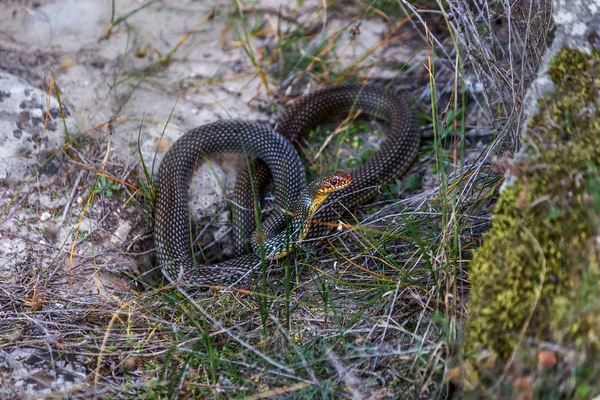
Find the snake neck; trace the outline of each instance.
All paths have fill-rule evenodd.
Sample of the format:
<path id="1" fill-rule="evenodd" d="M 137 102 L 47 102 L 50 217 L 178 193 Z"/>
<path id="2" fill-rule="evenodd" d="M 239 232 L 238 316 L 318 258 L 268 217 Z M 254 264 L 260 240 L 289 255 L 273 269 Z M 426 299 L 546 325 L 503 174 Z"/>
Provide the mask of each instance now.
<path id="1" fill-rule="evenodd" d="M 297 243 L 305 239 L 308 234 L 311 224 L 313 216 L 317 211 L 325 202 L 331 194 L 348 186 L 352 181 L 352 177 L 348 173 L 340 171 L 329 174 L 322 178 L 317 179 L 313 181 L 304 188 L 293 203 L 290 214 L 291 222 L 288 218 L 288 224 L 284 225 L 284 230 L 275 232 L 274 226 L 267 224 L 259 235 L 258 229 L 252 234 L 252 242 L 253 250 L 256 254 L 260 254 L 264 250 L 266 259 L 278 259 L 287 255 L 293 251 Z"/>
<path id="2" fill-rule="evenodd" d="M 310 184 L 303 189 L 293 204 L 289 214 L 289 218 L 282 231 L 275 234 L 267 234 L 268 229 L 263 229 L 260 235 L 257 230 L 253 233 L 251 241 L 253 250 L 256 254 L 260 254 L 261 246 L 263 246 L 266 259 L 271 260 L 283 258 L 294 251 L 296 244 L 301 241 L 307 236 L 310 226 L 310 218 L 323 203 L 330 194 L 321 195 L 317 194 Z"/>
<path id="3" fill-rule="evenodd" d="M 292 209 L 292 213 L 308 217 L 312 217 L 315 213 L 325 202 L 331 193 L 322 192 L 319 190 L 321 187 L 321 181 L 317 179 L 311 182 L 301 193 L 299 197 L 293 205 Z"/>

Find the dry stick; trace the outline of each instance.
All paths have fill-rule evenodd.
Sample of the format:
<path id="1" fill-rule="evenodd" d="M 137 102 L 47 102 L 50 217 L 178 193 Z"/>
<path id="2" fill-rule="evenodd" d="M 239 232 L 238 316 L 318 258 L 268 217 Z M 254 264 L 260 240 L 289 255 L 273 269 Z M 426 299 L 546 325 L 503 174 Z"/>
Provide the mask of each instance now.
<path id="1" fill-rule="evenodd" d="M 358 400 L 363 398 L 362 394 L 356 389 L 362 387 L 362 382 L 349 368 L 344 366 L 340 361 L 338 356 L 334 353 L 333 348 L 329 348 L 329 349 L 326 353 L 325 357 L 334 368 L 340 377 L 340 378 L 346 385 L 346 387 L 350 393 L 352 400 Z"/>
<path id="2" fill-rule="evenodd" d="M 228 228 L 227 230 L 223 232 L 224 233 L 217 237 L 211 242 L 195 253 L 195 256 L 207 250 L 212 247 L 231 232 L 232 228 Z M 208 224 L 205 229 L 209 226 Z"/>
<path id="3" fill-rule="evenodd" d="M 218 215 L 214 214 L 211 218 L 202 229 L 196 236 L 196 238 L 192 243 L 192 248 L 197 245 L 198 241 L 202 238 L 207 229 L 213 224 Z M 205 249 L 201 249 L 202 252 Z M 215 239 L 215 241 L 217 240 L 219 239 Z"/>
<path id="4" fill-rule="evenodd" d="M 108 120 L 107 128 L 108 138 L 106 148 L 105 155 L 101 163 L 101 170 L 105 170 L 106 164 L 107 163 L 111 148 L 111 144 L 114 132 L 112 123 L 113 119 L 112 118 Z"/>
<path id="5" fill-rule="evenodd" d="M 368 257 L 364 254 L 358 254 L 352 257 L 352 259 L 345 256 L 339 249 L 334 246 L 332 242 L 328 238 L 328 243 L 333 249 L 333 251 L 343 258 L 347 263 L 363 271 L 372 276 L 379 281 L 393 282 L 393 280 L 385 275 L 374 271 L 371 271 L 366 268 L 361 266 L 352 260 L 361 257 Z M 382 262 L 388 266 L 390 266 L 388 263 L 381 259 L 376 257 L 371 257 L 378 260 Z"/>
<path id="6" fill-rule="evenodd" d="M 105 332 L 98 356 L 93 385 L 93 389 L 94 393 L 93 398 L 95 400 L 96 398 L 96 388 L 100 378 L 100 370 L 104 353 L 107 346 L 108 340 L 110 336 L 110 332 L 116 320 L 118 315 L 120 315 L 122 310 L 125 306 L 129 305 L 129 302 L 125 302 L 119 307 L 113 315 Z"/>
<path id="7" fill-rule="evenodd" d="M 18 210 L 21 204 L 25 201 L 26 197 L 25 196 L 21 198 L 19 202 L 15 203 L 12 209 L 8 210 L 8 211 L 4 216 L 0 216 L 0 225 L 4 222 L 8 220 L 16 210 Z"/>
<path id="8" fill-rule="evenodd" d="M 92 233 L 90 230 L 83 237 L 79 238 L 78 237 L 80 230 L 81 225 L 85 217 L 85 214 L 90 205 L 93 195 L 93 191 L 89 196 L 80 218 L 78 220 L 77 225 L 74 229 L 75 229 L 75 233 L 69 250 L 65 251 L 69 255 L 68 266 L 69 285 L 72 289 L 73 285 L 72 275 L 73 265 L 73 258 L 75 254 L 75 249 L 85 241 Z M 110 214 L 106 213 L 99 222 L 98 225 L 99 227 L 102 223 Z M 76 295 L 75 291 L 72 293 Z M 57 267 L 58 270 L 58 264 Z"/>
<path id="9" fill-rule="evenodd" d="M 282 372 L 276 370 L 272 370 L 264 369 L 263 367 L 263 372 L 277 376 L 298 380 L 305 383 L 310 386 L 311 382 L 302 379 L 295 375 L 293 375 Z M 233 360 L 229 360 L 231 364 L 241 365 L 242 366 L 249 369 L 256 369 L 256 364 L 250 365 L 247 363 L 240 361 Z"/>
<path id="10" fill-rule="evenodd" d="M 75 182 L 72 188 L 71 192 L 63 210 L 63 212 L 61 216 L 61 220 L 64 221 L 66 217 L 71 205 L 80 182 L 82 178 L 85 171 L 86 170 L 80 170 L 78 174 Z"/>

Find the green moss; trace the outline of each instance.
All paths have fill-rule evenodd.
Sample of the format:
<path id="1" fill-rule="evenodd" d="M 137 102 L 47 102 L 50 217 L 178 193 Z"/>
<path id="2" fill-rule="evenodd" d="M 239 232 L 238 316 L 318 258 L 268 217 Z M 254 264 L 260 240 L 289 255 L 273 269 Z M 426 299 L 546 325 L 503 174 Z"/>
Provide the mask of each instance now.
<path id="1" fill-rule="evenodd" d="M 578 351 L 600 352 L 600 344 L 596 332 L 600 332 L 600 306 L 597 301 L 600 292 L 597 253 L 599 232 L 600 188 L 600 113 L 598 105 L 599 94 L 600 58 L 596 52 L 590 56 L 564 48 L 553 59 L 548 72 L 556 87 L 555 92 L 538 102 L 539 112 L 529 122 L 524 155 L 513 166 L 514 184 L 502 192 L 495 211 L 492 229 L 485 237 L 483 246 L 475 253 L 471 266 L 472 296 L 463 347 L 464 358 L 475 360 L 482 350 L 493 352 L 502 359 L 510 357 L 517 348 L 540 341 L 556 342 Z M 526 342 L 520 337 L 525 328 Z M 537 360 L 530 360 L 534 367 Z"/>

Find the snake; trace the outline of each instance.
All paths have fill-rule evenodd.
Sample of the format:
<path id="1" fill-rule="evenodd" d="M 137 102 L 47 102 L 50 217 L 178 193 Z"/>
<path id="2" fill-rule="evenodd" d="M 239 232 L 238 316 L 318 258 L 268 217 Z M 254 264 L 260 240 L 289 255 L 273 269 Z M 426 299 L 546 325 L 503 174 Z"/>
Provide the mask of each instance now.
<path id="1" fill-rule="evenodd" d="M 321 237 L 329 232 L 331 225 L 354 207 L 369 200 L 378 194 L 381 187 L 392 183 L 404 173 L 416 158 L 420 141 L 420 131 L 414 113 L 403 98 L 384 88 L 371 84 L 343 84 L 324 87 L 303 96 L 286 109 L 274 128 L 258 123 L 239 120 L 221 120 L 191 129 L 174 142 L 160 163 L 154 184 L 154 237 L 157 263 L 166 279 L 173 283 L 193 286 L 229 284 L 234 285 L 244 281 L 271 259 L 287 255 L 294 249 L 286 243 Z M 237 243 L 247 237 L 251 237 L 251 249 L 229 260 L 209 265 L 196 263 L 191 246 L 191 234 L 189 206 L 189 186 L 195 168 L 208 156 L 226 152 L 239 152 L 253 156 L 257 159 L 237 180 L 233 197 L 239 225 Z M 344 175 L 342 184 L 320 197 L 317 191 L 332 174 L 306 185 L 303 162 L 292 144 L 328 116 L 360 112 L 388 123 L 387 135 L 377 152 L 365 163 L 348 173 L 351 179 Z M 273 183 L 274 211 L 260 226 L 256 227 L 253 171 L 266 171 L 261 165 L 268 167 L 268 172 L 254 173 L 264 178 L 270 174 Z M 282 224 L 292 215 L 292 229 L 286 229 Z M 270 257 L 270 246 L 280 246 L 275 257 Z"/>
<path id="2" fill-rule="evenodd" d="M 286 220 L 277 218 L 268 219 L 261 227 L 261 232 L 257 229 L 252 233 L 251 242 L 253 251 L 257 254 L 266 250 L 265 257 L 269 260 L 281 259 L 294 250 L 295 243 L 304 240 L 308 234 L 314 215 L 329 197 L 333 193 L 343 189 L 352 182 L 352 176 L 344 171 L 336 171 L 325 176 L 314 180 L 303 189 L 296 198 L 290 210 L 291 221 L 288 228 L 281 224 Z M 274 215 L 285 217 L 284 213 Z"/>

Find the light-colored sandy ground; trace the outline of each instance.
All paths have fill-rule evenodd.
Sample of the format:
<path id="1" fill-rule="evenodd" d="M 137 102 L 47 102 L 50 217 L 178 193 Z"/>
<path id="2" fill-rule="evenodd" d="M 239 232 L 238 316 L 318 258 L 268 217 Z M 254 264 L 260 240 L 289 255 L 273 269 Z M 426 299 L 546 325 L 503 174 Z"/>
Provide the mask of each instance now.
<path id="1" fill-rule="evenodd" d="M 135 267 L 135 259 L 121 255 L 122 246 L 140 232 L 141 211 L 138 206 L 98 195 L 86 209 L 91 186 L 96 174 L 120 167 L 124 179 L 134 170 L 140 171 L 139 140 L 144 161 L 151 166 L 155 155 L 158 163 L 170 144 L 187 129 L 218 119 L 235 118 L 273 122 L 275 117 L 262 111 L 274 104 L 278 84 L 268 76 L 269 92 L 240 44 L 245 40 L 239 19 L 233 20 L 234 7 L 224 2 L 218 5 L 208 1 L 160 1 L 116 0 L 114 20 L 144 5 L 148 5 L 109 30 L 111 19 L 111 2 L 107 0 L 62 0 L 35 2 L 25 1 L 2 1 L 0 16 L 0 66 L 13 75 L 26 79 L 40 95 L 58 85 L 68 117 L 69 134 L 86 133 L 88 138 L 77 157 L 58 155 L 55 173 L 30 175 L 24 187 L 17 184 L 24 179 L 7 169 L 14 182 L 1 182 L 0 207 L 3 211 L 0 226 L 0 282 L 31 287 L 27 277 L 32 270 L 51 275 L 65 296 L 109 296 L 124 288 L 121 273 Z M 346 33 L 338 42 L 338 68 L 366 56 L 362 64 L 384 59 L 401 62 L 409 57 L 402 45 L 385 46 L 367 54 L 382 38 L 387 28 L 382 18 L 361 23 L 359 36 Z M 219 182 L 231 189 L 240 159 L 226 155 L 225 162 L 201 169 L 195 178 L 193 210 L 208 209 L 213 214 L 222 195 Z M 277 10 L 290 15 L 300 11 L 297 3 L 271 0 L 252 6 L 276 11 L 260 15 L 265 21 L 247 20 L 247 26 L 284 30 L 295 22 L 278 21 Z M 350 24 L 352 20 L 332 19 L 317 8 L 319 3 L 307 1 L 301 7 L 317 28 L 315 43 Z M 11 150 L 4 145 L 0 159 L 5 168 L 19 164 L 14 161 L 41 163 L 41 154 L 34 148 Z M 2 140 L 13 140 L 19 112 L 14 108 L 0 115 Z M 263 48 L 273 44 L 272 36 L 250 39 L 251 47 L 259 60 Z M 366 75 L 390 79 L 397 73 L 376 67 L 362 71 Z M 5 364 L 19 365 L 21 353 L 3 353 Z M 168 64 L 163 65 L 157 62 L 180 43 Z M 22 381 L 22 389 L 31 394 L 35 393 L 35 383 Z M 36 115 L 46 113 L 45 100 L 34 106 Z M 0 80 L 0 93 L 18 89 L 14 82 L 3 88 Z M 52 125 L 62 132 L 62 121 L 54 114 Z M 53 147 L 65 142 L 65 137 L 52 141 Z M 81 380 L 81 374 L 72 373 L 70 380 Z M 48 390 L 63 387 L 50 384 Z"/>
<path id="2" fill-rule="evenodd" d="M 270 79 L 268 93 L 251 61 L 240 46 L 244 33 L 239 23 L 230 21 L 234 8 L 228 3 L 216 7 L 210 2 L 184 1 L 141 2 L 137 1 L 116 1 L 115 19 L 144 5 L 148 5 L 108 31 L 111 19 L 111 2 L 107 0 L 59 0 L 42 2 L 38 8 L 31 2 L 11 1 L 0 14 L 0 45 L 9 60 L 5 61 L 12 73 L 28 79 L 32 85 L 47 89 L 54 78 L 60 88 L 62 101 L 70 114 L 69 135 L 86 132 L 99 143 L 103 152 L 95 165 L 97 172 L 102 172 L 107 163 L 140 169 L 139 140 L 144 161 L 150 168 L 156 155 L 156 166 L 165 151 L 176 138 L 189 128 L 219 119 L 232 118 L 273 122 L 273 117 L 261 111 L 272 104 L 278 85 Z M 243 161 L 238 157 L 226 156 L 226 162 L 202 166 L 194 179 L 192 206 L 196 213 L 208 209 L 209 214 L 216 210 L 216 203 L 222 198 L 221 185 L 229 189 L 233 186 L 235 175 Z M 348 34 L 339 41 L 341 66 L 358 59 L 381 40 L 385 30 L 385 23 L 375 20 L 361 24 L 359 38 Z M 384 51 L 390 54 L 389 59 L 406 59 L 406 54 L 401 45 L 372 52 L 365 62 L 380 60 Z M 338 31 L 351 21 L 337 19 L 319 28 L 320 32 L 314 41 Z M 303 10 L 316 10 L 309 14 L 316 24 L 328 21 L 328 16 L 314 8 L 318 3 L 304 2 Z M 45 211 L 52 215 L 51 220 L 63 224 L 55 209 L 45 209 L 43 201 L 29 219 L 34 221 Z M 276 13 L 264 15 L 265 21 L 260 21 L 264 29 L 276 29 L 278 22 Z M 158 53 L 163 56 L 182 42 L 168 65 L 160 65 Z M 365 71 L 374 76 L 392 77 L 396 72 L 375 68 Z M 258 58 L 267 39 L 253 39 L 251 45 Z M 283 3 L 270 1 L 255 6 L 277 11 Z M 7 154 L 5 150 L 0 162 L 14 161 L 19 154 Z M 158 63 L 158 68 L 144 76 L 143 70 L 154 63 Z M 297 6 L 283 7 L 283 13 L 298 11 Z M 59 237 L 66 238 L 73 226 L 68 225 Z M 4 205 L 15 188 L 10 187 L 4 197 Z M 12 257 L 13 252 L 6 252 L 12 265 L 19 260 Z M 258 26 L 258 21 L 247 21 L 248 26 Z M 59 206 L 65 207 L 67 196 L 57 196 L 65 199 Z M 287 29 L 285 20 L 278 29 Z M 107 121 L 114 119 L 110 131 Z"/>

